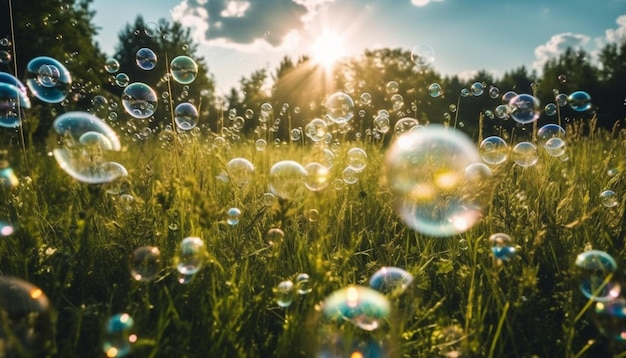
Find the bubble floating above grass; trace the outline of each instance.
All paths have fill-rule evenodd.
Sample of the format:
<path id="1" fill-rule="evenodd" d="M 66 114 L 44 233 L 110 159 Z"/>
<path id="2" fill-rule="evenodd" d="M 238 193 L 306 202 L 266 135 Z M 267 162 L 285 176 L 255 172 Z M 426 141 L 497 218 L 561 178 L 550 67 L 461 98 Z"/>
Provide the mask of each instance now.
<path id="1" fill-rule="evenodd" d="M 187 276 L 193 276 L 202 268 L 204 261 L 204 243 L 200 237 L 186 237 L 180 242 L 178 253 L 178 263 L 176 267 L 178 272 L 182 275 Z"/>
<path id="2" fill-rule="evenodd" d="M 413 277 L 410 273 L 403 269 L 396 267 L 382 267 L 371 276 L 369 282 L 369 286 L 374 289 L 383 293 L 402 292 L 412 283 Z"/>
<path id="3" fill-rule="evenodd" d="M 53 149 L 53 154 L 61 169 L 78 181 L 91 184 L 98 184 L 110 182 L 122 176 L 127 176 L 128 172 L 122 165 L 116 162 L 109 161 L 106 156 L 112 152 L 120 151 L 121 145 L 118 136 L 109 126 L 96 116 L 86 112 L 68 112 L 56 118 L 53 124 L 53 129 L 59 140 L 60 148 Z"/>
<path id="4" fill-rule="evenodd" d="M 418 120 L 414 118 L 409 117 L 405 117 L 398 120 L 394 126 L 394 133 L 398 136 L 408 131 L 414 130 L 414 129 L 418 128 L 419 124 Z"/>
<path id="5" fill-rule="evenodd" d="M 331 179 L 331 173 L 329 169 L 325 166 L 320 163 L 316 162 L 309 162 L 304 167 L 306 174 L 304 182 L 305 187 L 312 191 L 320 191 L 327 188 L 329 186 Z"/>
<path id="6" fill-rule="evenodd" d="M 572 109 L 578 112 L 583 112 L 588 110 L 592 107 L 591 96 L 587 92 L 583 91 L 577 91 L 570 94 L 567 98 L 568 103 Z"/>
<path id="7" fill-rule="evenodd" d="M 112 74 L 118 72 L 120 67 L 120 65 L 118 61 L 116 59 L 112 58 L 108 58 L 105 62 L 104 67 L 107 72 Z"/>
<path id="8" fill-rule="evenodd" d="M 2 312 L 2 329 L 0 329 L 0 339 L 3 343 L 0 347 L 0 356 L 7 357 L 47 357 L 53 352 L 52 344 L 53 334 L 52 329 L 53 325 L 48 298 L 42 290 L 30 283 L 18 278 L 0 276 L 0 312 Z"/>
<path id="9" fill-rule="evenodd" d="M 399 86 L 398 82 L 394 81 L 389 81 L 386 85 L 386 89 L 387 93 L 392 94 L 397 93 L 399 90 Z"/>
<path id="10" fill-rule="evenodd" d="M 548 103 L 544 108 L 544 113 L 549 116 L 554 116 L 557 112 L 557 106 L 553 103 Z"/>
<path id="11" fill-rule="evenodd" d="M 354 102 L 351 97 L 347 94 L 342 92 L 336 92 L 327 98 L 324 104 L 326 108 L 329 119 L 333 122 L 339 124 L 347 123 L 353 118 L 354 114 Z"/>
<path id="12" fill-rule="evenodd" d="M 617 264 L 612 256 L 603 251 L 597 250 L 591 250 L 580 253 L 575 259 L 576 275 L 580 281 L 580 290 L 587 299 L 603 302 L 610 301 L 618 297 L 621 291 L 621 285 L 612 277 L 617 269 Z"/>
<path id="13" fill-rule="evenodd" d="M 508 156 L 509 149 L 507 144 L 505 140 L 498 136 L 491 136 L 486 138 L 480 143 L 479 148 L 480 154 L 483 161 L 488 164 L 496 165 L 505 162 Z"/>
<path id="14" fill-rule="evenodd" d="M 519 143 L 513 147 L 511 154 L 513 161 L 518 165 L 522 167 L 530 167 L 536 164 L 538 160 L 539 156 L 538 151 L 536 147 L 533 143 L 524 141 Z"/>
<path id="15" fill-rule="evenodd" d="M 104 340 L 102 348 L 107 358 L 108 357 L 125 357 L 131 353 L 132 343 L 136 340 L 136 336 L 133 337 L 134 319 L 126 313 L 112 315 L 105 324 Z"/>
<path id="16" fill-rule="evenodd" d="M 59 103 L 63 101 L 69 93 L 71 87 L 72 81 L 70 73 L 63 64 L 54 58 L 42 56 L 34 58 L 27 64 L 26 73 L 26 84 L 34 96 L 40 100 L 47 103 Z"/>
<path id="17" fill-rule="evenodd" d="M 423 69 L 429 66 L 434 62 L 435 58 L 435 52 L 432 47 L 426 44 L 420 44 L 416 46 L 411 50 L 411 60 L 416 64 L 419 69 Z"/>
<path id="18" fill-rule="evenodd" d="M 253 164 L 248 160 L 244 158 L 234 158 L 227 163 L 227 170 L 229 178 L 234 184 L 240 187 L 246 186 L 248 184 L 252 181 L 255 168 Z"/>
<path id="19" fill-rule="evenodd" d="M 489 236 L 489 241 L 491 248 L 492 253 L 494 258 L 501 261 L 507 261 L 511 259 L 516 253 L 516 249 L 512 238 L 508 234 L 502 233 L 496 233 Z"/>
<path id="20" fill-rule="evenodd" d="M 368 159 L 367 152 L 366 154 L 365 150 L 359 147 L 353 147 L 347 152 L 348 166 L 354 169 L 358 172 L 363 171 L 367 165 Z"/>
<path id="21" fill-rule="evenodd" d="M 531 95 L 527 94 L 521 94 L 512 98 L 508 103 L 509 107 L 510 115 L 515 121 L 521 124 L 527 124 L 533 122 L 539 118 L 539 108 L 540 104 L 539 100 L 535 97 Z"/>
<path id="22" fill-rule="evenodd" d="M 373 331 L 384 325 L 386 320 L 390 318 L 391 308 L 389 302 L 383 294 L 371 288 L 362 286 L 353 285 L 338 290 L 329 295 L 321 304 L 321 308 L 324 321 L 331 322 L 338 324 L 342 322 L 350 322 L 359 328 L 365 331 Z"/>
<path id="23" fill-rule="evenodd" d="M 565 94 L 561 93 L 561 94 L 556 95 L 555 100 L 556 104 L 560 107 L 564 107 L 568 102 L 568 96 Z"/>
<path id="24" fill-rule="evenodd" d="M 185 131 L 191 130 L 197 126 L 199 115 L 197 108 L 192 104 L 188 102 L 184 102 L 177 105 L 174 111 L 174 117 L 175 123 L 178 129 Z"/>
<path id="25" fill-rule="evenodd" d="M 517 96 L 519 95 L 516 92 L 512 91 L 506 91 L 502 96 L 502 100 L 503 104 L 509 104 L 511 100 Z"/>
<path id="26" fill-rule="evenodd" d="M 0 127 L 9 128 L 15 128 L 20 126 L 24 117 L 24 110 L 31 108 L 31 103 L 26 93 L 14 85 L 6 82 L 0 82 Z"/>
<path id="27" fill-rule="evenodd" d="M 147 71 L 151 70 L 155 68 L 157 63 L 157 56 L 154 51 L 149 48 L 140 48 L 136 53 L 136 63 L 139 68 Z"/>
<path id="28" fill-rule="evenodd" d="M 301 273 L 296 276 L 295 282 L 296 290 L 296 292 L 300 295 L 304 295 L 308 294 L 312 292 L 312 288 L 310 280 L 310 276 L 306 273 Z"/>
<path id="29" fill-rule="evenodd" d="M 371 102 L 372 98 L 370 93 L 366 92 L 365 92 L 360 95 L 360 101 L 362 105 L 367 105 L 371 104 Z"/>
<path id="30" fill-rule="evenodd" d="M 292 303 L 294 298 L 294 283 L 290 280 L 286 280 L 281 282 L 276 286 L 275 291 L 276 302 L 280 307 L 285 308 L 289 307 Z"/>
<path id="31" fill-rule="evenodd" d="M 286 199 L 294 199 L 304 188 L 304 183 L 307 173 L 304 167 L 299 163 L 294 161 L 286 160 L 284 161 L 279 161 L 272 166 L 269 173 L 269 188 L 272 193 L 281 198 Z"/>
<path id="32" fill-rule="evenodd" d="M 395 209 L 404 223 L 413 229 L 427 235 L 439 237 L 449 236 L 463 232 L 473 226 L 482 216 L 483 197 L 489 195 L 489 183 L 484 183 L 468 185 L 465 180 L 465 169 L 471 164 L 480 162 L 481 158 L 473 142 L 460 132 L 437 125 L 429 125 L 422 130 L 409 132 L 398 137 L 386 153 L 385 158 L 384 174 L 395 198 Z"/>
<path id="33" fill-rule="evenodd" d="M 442 91 L 441 85 L 440 85 L 437 83 L 433 83 L 429 85 L 428 90 L 430 96 L 435 98 L 440 96 Z"/>
<path id="34" fill-rule="evenodd" d="M 390 127 L 390 122 L 389 113 L 386 111 L 379 111 L 377 115 L 375 117 L 373 121 L 374 127 L 375 130 L 381 133 L 385 133 L 389 131 Z"/>
<path id="35" fill-rule="evenodd" d="M 490 98 L 495 99 L 499 98 L 500 96 L 500 91 L 498 87 L 492 86 L 491 86 L 488 92 Z"/>
<path id="36" fill-rule="evenodd" d="M 170 73 L 172 74 L 172 78 L 177 82 L 181 84 L 190 84 L 195 80 L 198 73 L 198 67 L 195 61 L 191 58 L 187 56 L 177 56 L 171 61 L 170 66 Z"/>
<path id="37" fill-rule="evenodd" d="M 151 87 L 144 83 L 140 82 L 136 82 L 126 86 L 122 94 L 122 103 L 127 113 L 136 118 L 141 118 L 139 119 L 147 118 L 153 115 L 157 107 L 158 99 L 156 92 Z"/>
<path id="38" fill-rule="evenodd" d="M 162 266 L 161 252 L 158 247 L 152 246 L 141 246 L 134 250 L 131 256 L 130 263 L 130 269 L 131 277 L 137 281 L 146 282 L 154 280 L 160 273 Z"/>
<path id="39" fill-rule="evenodd" d="M 227 223 L 231 226 L 235 226 L 240 223 L 239 222 L 241 217 L 241 211 L 239 208 L 233 207 L 227 210 Z"/>
<path id="40" fill-rule="evenodd" d="M 540 128 L 537 132 L 537 141 L 542 147 L 546 147 L 548 141 L 553 138 L 557 138 L 564 139 L 566 133 L 564 129 L 560 126 L 556 124 L 546 124 Z"/>
<path id="41" fill-rule="evenodd" d="M 325 121 L 319 118 L 315 118 L 306 124 L 304 132 L 305 132 L 306 136 L 314 142 L 317 143 L 321 142 L 324 138 L 324 137 L 328 132 L 328 127 Z"/>
<path id="42" fill-rule="evenodd" d="M 619 204 L 617 194 L 612 190 L 604 190 L 599 194 L 601 201 L 602 205 L 606 207 L 614 207 L 618 205 Z"/>

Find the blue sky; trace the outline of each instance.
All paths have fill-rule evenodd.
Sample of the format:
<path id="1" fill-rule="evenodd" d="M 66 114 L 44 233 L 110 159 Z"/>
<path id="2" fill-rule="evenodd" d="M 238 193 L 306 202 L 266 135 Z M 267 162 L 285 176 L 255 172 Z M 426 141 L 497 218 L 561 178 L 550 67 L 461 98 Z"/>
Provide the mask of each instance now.
<path id="1" fill-rule="evenodd" d="M 482 69 L 492 72 L 497 77 L 507 71 L 523 65 L 530 69 L 540 69 L 543 62 L 568 47 L 582 48 L 592 53 L 607 42 L 626 37 L 626 0 L 543 0 L 509 1 L 486 0 L 480 1 L 456 0 L 150 0 L 95 0 L 91 7 L 96 11 L 95 24 L 101 28 L 97 40 L 105 53 L 112 54 L 119 32 L 126 23 L 132 23 L 140 13 L 148 23 L 160 19 L 177 20 L 192 28 L 195 40 L 200 44 L 199 55 L 203 56 L 216 79 L 219 90 L 226 94 L 231 86 L 237 86 L 240 78 L 259 68 L 266 68 L 273 72 L 283 56 L 316 55 L 314 48 L 326 48 L 334 53 L 345 55 L 359 55 L 365 48 L 386 47 L 410 49 L 419 44 L 429 44 L 435 51 L 434 69 L 443 74 L 458 74 L 466 77 Z M 319 38 L 325 33 L 340 40 L 319 45 Z"/>

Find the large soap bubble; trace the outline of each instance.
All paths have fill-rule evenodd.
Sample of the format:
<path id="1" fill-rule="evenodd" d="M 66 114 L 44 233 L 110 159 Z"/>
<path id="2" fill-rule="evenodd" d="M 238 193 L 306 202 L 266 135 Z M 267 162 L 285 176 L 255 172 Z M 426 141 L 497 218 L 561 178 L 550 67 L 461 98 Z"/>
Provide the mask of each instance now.
<path id="1" fill-rule="evenodd" d="M 43 56 L 32 59 L 27 65 L 26 74 L 27 78 L 26 83 L 31 92 L 40 100 L 49 103 L 58 103 L 64 100 L 67 96 L 70 90 L 72 80 L 69 72 L 61 62 L 53 58 Z"/>
<path id="2" fill-rule="evenodd" d="M 30 108 L 31 103 L 25 92 L 18 87 L 12 84 L 4 82 L 0 82 L 0 127 L 13 128 L 20 126 L 23 115 L 23 110 Z"/>
<path id="3" fill-rule="evenodd" d="M 125 88 L 122 94 L 122 103 L 127 113 L 136 118 L 144 119 L 153 115 L 157 107 L 158 98 L 156 92 L 151 87 L 144 83 L 140 82 L 135 82 L 125 87 Z"/>
<path id="4" fill-rule="evenodd" d="M 274 164 L 270 170 L 269 175 L 269 188 L 272 193 L 284 199 L 292 199 L 302 192 L 305 187 L 304 185 L 307 172 L 303 166 L 297 162 L 288 160 L 284 160 Z"/>
<path id="5" fill-rule="evenodd" d="M 187 56 L 177 56 L 171 61 L 170 66 L 170 71 L 174 80 L 179 83 L 184 84 L 188 84 L 194 81 L 198 73 L 198 67 L 195 61 L 191 58 Z"/>
<path id="6" fill-rule="evenodd" d="M 452 235 L 463 232 L 473 226 L 482 217 L 482 209 L 486 205 L 489 194 L 490 180 L 478 181 L 466 177 L 466 168 L 472 164 L 480 162 L 481 158 L 476 147 L 471 140 L 461 133 L 438 125 L 430 125 L 422 130 L 407 132 L 398 137 L 386 153 L 384 169 L 387 181 L 395 197 L 395 209 L 406 225 L 424 234 L 440 237 Z"/>
<path id="7" fill-rule="evenodd" d="M 352 98 L 347 94 L 342 92 L 336 92 L 327 98 L 325 105 L 329 119 L 333 122 L 339 124 L 347 123 L 353 118 L 354 114 L 354 102 Z"/>
<path id="8" fill-rule="evenodd" d="M 539 118 L 540 110 L 540 101 L 535 97 L 529 94 L 522 94 L 512 97 L 508 103 L 511 117 L 517 122 L 521 124 L 527 124 L 533 122 Z"/>
<path id="9" fill-rule="evenodd" d="M 64 171 L 77 180 L 85 183 L 96 184 L 109 182 L 119 177 L 128 175 L 126 170 L 120 163 L 108 161 L 106 157 L 109 152 L 120 151 L 121 145 L 115 132 L 99 118 L 89 113 L 83 112 L 69 112 L 57 117 L 53 124 L 53 128 L 59 139 L 60 148 L 55 148 L 52 152 L 59 165 Z"/>

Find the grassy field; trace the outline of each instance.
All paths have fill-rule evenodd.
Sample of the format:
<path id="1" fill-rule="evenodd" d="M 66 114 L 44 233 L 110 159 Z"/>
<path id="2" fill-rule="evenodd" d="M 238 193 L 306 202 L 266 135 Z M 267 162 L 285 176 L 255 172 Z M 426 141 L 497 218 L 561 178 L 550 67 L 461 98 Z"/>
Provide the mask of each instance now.
<path id="1" fill-rule="evenodd" d="M 346 142 L 333 146 L 336 156 L 331 178 L 341 178 L 348 149 L 358 145 L 366 150 L 369 162 L 352 186 L 338 181 L 319 193 L 303 190 L 298 200 L 267 199 L 268 171 L 275 162 L 287 159 L 305 163 L 323 158 L 320 145 L 283 144 L 258 151 L 252 139 L 225 143 L 206 136 L 177 135 L 173 141 L 124 141 L 125 148 L 116 159 L 128 169 L 129 175 L 106 185 L 87 185 L 75 181 L 59 168 L 53 157 L 35 148 L 10 147 L 8 155 L 20 184 L 1 193 L 0 218 L 14 226 L 16 232 L 0 240 L 0 274 L 24 279 L 40 288 L 50 301 L 51 328 L 35 326 L 30 333 L 50 339 L 44 356 L 75 357 L 103 357 L 104 326 L 111 315 L 127 312 L 134 320 L 132 331 L 137 338 L 128 357 L 195 357 L 316 356 L 320 350 L 316 342 L 329 330 L 319 315 L 319 304 L 334 291 L 353 284 L 368 286 L 369 277 L 384 265 L 406 269 L 415 278 L 407 290 L 386 295 L 392 311 L 375 331 L 356 330 L 348 324 L 330 327 L 345 341 L 357 339 L 361 353 L 347 351 L 346 357 L 404 356 L 409 357 L 552 357 L 619 356 L 626 346 L 600 334 L 591 314 L 594 305 L 581 294 L 573 264 L 578 254 L 591 248 L 608 252 L 618 262 L 617 278 L 623 277 L 624 239 L 626 229 L 624 161 L 626 144 L 623 133 L 594 130 L 587 121 L 569 124 L 566 157 L 554 158 L 541 151 L 538 164 L 524 169 L 509 161 L 495 167 L 491 203 L 480 222 L 464 233 L 446 238 L 426 237 L 404 226 L 392 208 L 392 194 L 382 178 L 384 148 L 378 143 Z M 184 285 L 176 269 L 179 242 L 190 235 L 204 240 L 203 267 Z M 135 281 L 130 274 L 129 259 L 135 249 L 148 244 L 160 248 L 162 267 L 155 281 Z M 275 288 L 283 280 L 294 280 L 299 273 L 308 273 L 312 290 L 309 294 L 293 294 L 293 303 L 284 309 L 276 303 Z M 248 185 L 241 187 L 223 179 L 228 161 L 239 156 L 250 160 L 256 168 Z M 488 237 L 495 232 L 506 232 L 515 240 L 517 255 L 505 263 L 493 259 Z M 610 188 L 619 195 L 618 206 L 603 207 L 599 193 Z M 227 210 L 233 206 L 242 210 L 238 225 L 227 223 Z M 271 228 L 281 228 L 285 237 L 266 235 Z M 3 325 L 2 343 L 14 338 Z M 2 301 L 2 309 L 14 303 Z"/>

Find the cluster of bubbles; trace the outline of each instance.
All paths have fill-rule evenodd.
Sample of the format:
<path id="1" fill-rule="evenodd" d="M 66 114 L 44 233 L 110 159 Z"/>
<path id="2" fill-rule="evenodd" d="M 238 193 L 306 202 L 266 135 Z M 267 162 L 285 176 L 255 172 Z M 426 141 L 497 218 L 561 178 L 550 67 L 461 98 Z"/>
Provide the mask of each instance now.
<path id="1" fill-rule="evenodd" d="M 294 280 L 289 279 L 282 281 L 275 287 L 274 292 L 276 301 L 279 307 L 286 308 L 292 304 L 296 295 L 303 296 L 311 293 L 313 289 L 311 285 L 310 276 L 306 273 L 300 273 L 296 275 Z M 275 236 L 281 233 L 269 233 Z M 272 229 L 276 231 L 280 229 Z"/>

